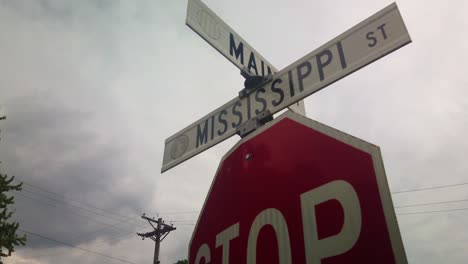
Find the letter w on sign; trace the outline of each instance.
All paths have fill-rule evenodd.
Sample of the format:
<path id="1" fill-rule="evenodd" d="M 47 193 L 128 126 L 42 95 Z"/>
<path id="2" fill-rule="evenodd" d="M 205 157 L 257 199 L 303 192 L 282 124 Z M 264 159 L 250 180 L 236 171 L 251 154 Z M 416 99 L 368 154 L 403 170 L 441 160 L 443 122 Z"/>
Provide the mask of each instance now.
<path id="1" fill-rule="evenodd" d="M 189 0 L 187 11 L 186 24 L 236 66 L 240 69 L 247 69 L 252 74 L 260 76 L 265 76 L 271 73 L 276 73 L 278 70 L 274 67 L 262 56 L 219 17 L 203 3 L 199 0 Z M 305 110 L 303 101 L 299 101 L 289 107 L 290 110 L 305 115 Z"/>

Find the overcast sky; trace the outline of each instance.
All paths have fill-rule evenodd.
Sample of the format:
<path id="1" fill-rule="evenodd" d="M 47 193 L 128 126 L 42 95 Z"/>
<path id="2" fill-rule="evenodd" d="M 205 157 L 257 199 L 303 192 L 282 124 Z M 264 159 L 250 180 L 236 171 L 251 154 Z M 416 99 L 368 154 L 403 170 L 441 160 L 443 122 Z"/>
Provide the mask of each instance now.
<path id="1" fill-rule="evenodd" d="M 154 242 L 136 237 L 135 232 L 149 231 L 150 227 L 138 217 L 143 213 L 173 221 L 177 228 L 161 244 L 161 263 L 173 263 L 186 257 L 190 236 L 220 159 L 238 140 L 236 136 L 164 173 L 160 173 L 165 139 L 235 97 L 244 84 L 239 70 L 185 25 L 187 0 L 166 1 L 158 0 L 119 1 L 0 0 L 0 115 L 7 114 L 7 120 L 1 121 L 0 170 L 25 182 L 24 191 L 16 196 L 16 218 L 22 229 L 76 246 L 135 263 L 152 262 Z M 375 144 L 381 147 L 391 192 L 468 182 L 468 165 L 466 161 L 468 125 L 468 82 L 466 62 L 468 58 L 468 36 L 467 1 L 441 1 L 401 0 L 397 3 L 413 42 L 409 45 L 358 71 L 306 99 L 307 116 Z M 280 70 L 391 3 L 384 0 L 329 1 L 277 0 L 203 1 L 264 56 Z M 409 263 L 466 263 L 468 256 L 467 210 L 451 210 L 468 208 L 467 201 L 395 209 Z M 122 263 L 118 261 L 29 235 L 27 247 L 21 247 L 6 263 Z M 468 184 L 453 187 L 393 194 L 395 206 L 468 199 Z M 411 214 L 400 214 L 442 210 L 451 211 Z"/>

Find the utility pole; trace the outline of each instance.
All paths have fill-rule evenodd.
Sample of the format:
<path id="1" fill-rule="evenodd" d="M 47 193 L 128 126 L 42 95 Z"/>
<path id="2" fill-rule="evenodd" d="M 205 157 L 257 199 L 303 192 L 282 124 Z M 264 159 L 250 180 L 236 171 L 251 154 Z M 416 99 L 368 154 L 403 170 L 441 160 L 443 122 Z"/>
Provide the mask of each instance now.
<path id="1" fill-rule="evenodd" d="M 152 239 L 155 243 L 154 257 L 153 264 L 160 264 L 159 258 L 160 244 L 163 240 L 171 231 L 176 230 L 176 228 L 171 225 L 168 225 L 163 222 L 162 218 L 158 218 L 157 221 L 153 218 L 146 217 L 143 213 L 142 218 L 148 221 L 151 226 L 153 227 L 154 231 L 145 233 L 137 233 L 137 235 L 142 237 L 143 240 L 148 237 Z M 155 223 L 156 227 L 152 224 Z"/>

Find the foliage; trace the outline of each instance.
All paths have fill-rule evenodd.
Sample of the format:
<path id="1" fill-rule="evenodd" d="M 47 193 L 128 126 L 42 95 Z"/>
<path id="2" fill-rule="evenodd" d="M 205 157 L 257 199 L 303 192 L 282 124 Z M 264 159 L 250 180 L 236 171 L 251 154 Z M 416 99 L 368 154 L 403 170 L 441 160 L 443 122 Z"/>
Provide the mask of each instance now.
<path id="1" fill-rule="evenodd" d="M 188 260 L 186 259 L 184 260 L 180 260 L 175 263 L 176 264 L 188 264 Z"/>
<path id="2" fill-rule="evenodd" d="M 0 258 L 3 257 L 11 256 L 11 253 L 14 252 L 14 246 L 25 245 L 26 240 L 26 236 L 24 235 L 20 237 L 16 233 L 20 224 L 16 222 L 11 222 L 7 221 L 12 217 L 14 211 L 8 211 L 8 206 L 14 204 L 14 196 L 8 196 L 7 193 L 11 191 L 20 191 L 22 188 L 22 182 L 16 185 L 12 184 L 13 179 L 14 181 L 14 176 L 8 178 L 8 176 L 0 174 Z M 4 253 L 4 247 L 7 250 Z"/>

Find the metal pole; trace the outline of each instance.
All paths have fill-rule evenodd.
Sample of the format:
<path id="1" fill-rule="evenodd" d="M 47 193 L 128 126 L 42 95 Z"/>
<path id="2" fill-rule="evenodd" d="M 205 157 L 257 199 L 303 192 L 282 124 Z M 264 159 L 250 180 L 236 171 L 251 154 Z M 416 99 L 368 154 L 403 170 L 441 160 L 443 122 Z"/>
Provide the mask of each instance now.
<path id="1" fill-rule="evenodd" d="M 159 258 L 160 244 L 160 239 L 161 235 L 159 231 L 161 230 L 162 222 L 162 218 L 158 218 L 157 227 L 157 231 L 158 231 L 156 235 L 155 245 L 154 258 L 154 264 L 160 264 Z"/>

